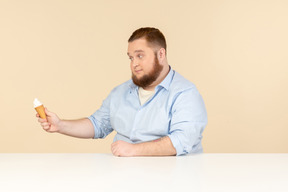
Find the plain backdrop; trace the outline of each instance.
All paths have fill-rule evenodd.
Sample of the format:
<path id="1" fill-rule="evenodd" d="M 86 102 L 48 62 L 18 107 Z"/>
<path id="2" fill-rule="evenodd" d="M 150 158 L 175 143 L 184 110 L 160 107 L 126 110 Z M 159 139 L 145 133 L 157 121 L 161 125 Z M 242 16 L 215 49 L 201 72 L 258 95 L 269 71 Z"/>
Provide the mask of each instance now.
<path id="1" fill-rule="evenodd" d="M 288 1 L 284 0 L 180 0 L 176 1 L 158 0 L 137 1 L 133 0 L 24 0 L 0 0 L 0 152 L 39 153 L 49 152 L 110 153 L 110 148 L 115 132 L 111 133 L 107 138 L 98 140 L 73 138 L 58 134 L 51 134 L 43 131 L 36 119 L 33 101 L 36 96 L 51 111 L 57 113 L 60 118 L 69 119 L 88 117 L 97 110 L 111 90 L 131 77 L 127 52 L 127 40 L 135 29 L 149 26 L 159 28 L 166 37 L 168 46 L 167 50 L 168 61 L 172 68 L 194 83 L 204 98 L 208 114 L 208 124 L 203 135 L 204 152 L 217 153 L 280 153 L 288 153 L 288 89 L 288 10 Z"/>

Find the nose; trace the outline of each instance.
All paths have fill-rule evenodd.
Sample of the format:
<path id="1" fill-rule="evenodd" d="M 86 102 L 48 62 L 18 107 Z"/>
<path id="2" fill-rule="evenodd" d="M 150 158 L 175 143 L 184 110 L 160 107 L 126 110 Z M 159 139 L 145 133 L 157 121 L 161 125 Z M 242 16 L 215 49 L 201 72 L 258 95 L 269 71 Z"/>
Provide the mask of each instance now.
<path id="1" fill-rule="evenodd" d="M 134 59 L 132 62 L 133 67 L 137 67 L 138 65 L 138 61 L 137 63 Z"/>

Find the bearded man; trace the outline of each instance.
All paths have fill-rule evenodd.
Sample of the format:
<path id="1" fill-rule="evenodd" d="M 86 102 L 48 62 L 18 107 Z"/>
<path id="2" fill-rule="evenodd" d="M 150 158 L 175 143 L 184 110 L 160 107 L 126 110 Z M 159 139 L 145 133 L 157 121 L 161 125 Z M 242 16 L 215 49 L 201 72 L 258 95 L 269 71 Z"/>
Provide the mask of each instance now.
<path id="1" fill-rule="evenodd" d="M 172 69 L 167 60 L 167 47 L 165 38 L 161 31 L 155 28 L 147 27 L 138 29 L 132 34 L 128 41 L 128 50 L 127 54 L 130 60 L 130 66 L 132 74 L 132 78 L 128 81 L 114 88 L 109 95 L 103 102 L 102 106 L 93 114 L 86 118 L 75 120 L 62 120 L 56 114 L 45 109 L 47 119 L 42 119 L 36 114 L 39 122 L 44 130 L 48 132 L 56 132 L 70 136 L 81 138 L 104 138 L 114 130 L 117 132 L 111 147 L 112 155 L 119 156 L 162 156 L 183 155 L 191 153 L 200 153 L 204 151 L 201 144 L 203 131 L 207 123 L 207 115 L 204 102 L 195 85 L 189 81 Z"/>

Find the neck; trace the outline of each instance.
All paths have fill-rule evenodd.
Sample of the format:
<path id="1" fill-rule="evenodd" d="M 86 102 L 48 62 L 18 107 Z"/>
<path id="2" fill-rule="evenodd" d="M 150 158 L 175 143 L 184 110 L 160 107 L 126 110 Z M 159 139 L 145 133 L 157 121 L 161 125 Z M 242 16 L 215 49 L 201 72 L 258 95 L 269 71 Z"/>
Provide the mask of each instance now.
<path id="1" fill-rule="evenodd" d="M 165 78 L 168 75 L 170 68 L 168 64 L 165 64 L 162 71 L 161 72 L 157 79 L 150 85 L 146 87 L 143 87 L 144 90 L 151 91 L 155 90 L 155 87 L 161 83 Z"/>

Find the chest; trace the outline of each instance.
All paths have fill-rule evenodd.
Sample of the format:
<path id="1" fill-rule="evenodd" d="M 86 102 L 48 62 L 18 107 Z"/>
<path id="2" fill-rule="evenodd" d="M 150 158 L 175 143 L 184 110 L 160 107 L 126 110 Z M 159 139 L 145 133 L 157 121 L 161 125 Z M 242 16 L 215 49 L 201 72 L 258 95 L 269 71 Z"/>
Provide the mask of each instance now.
<path id="1" fill-rule="evenodd" d="M 111 107 L 110 112 L 111 124 L 114 130 L 118 133 L 123 135 L 134 141 L 141 140 L 151 140 L 155 137 L 163 136 L 168 135 L 171 118 L 171 104 L 170 100 L 169 95 L 164 92 L 158 92 L 144 104 L 141 107 L 140 103 L 139 98 L 137 94 L 129 94 L 122 98 L 116 98 L 119 100 L 114 103 Z"/>

